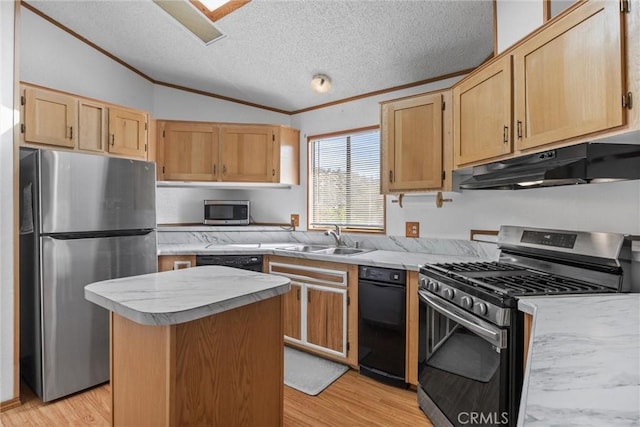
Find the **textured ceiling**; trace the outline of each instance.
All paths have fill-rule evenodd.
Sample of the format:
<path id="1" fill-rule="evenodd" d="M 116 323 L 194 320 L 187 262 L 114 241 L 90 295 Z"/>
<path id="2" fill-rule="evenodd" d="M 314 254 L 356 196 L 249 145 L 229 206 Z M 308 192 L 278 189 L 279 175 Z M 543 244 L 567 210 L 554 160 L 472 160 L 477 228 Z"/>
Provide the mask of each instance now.
<path id="1" fill-rule="evenodd" d="M 479 66 L 493 51 L 493 0 L 457 1 L 377 0 L 254 0 L 214 24 L 226 36 L 207 47 L 150 0 L 123 1 L 102 0 L 97 1 L 27 1 L 30 5 L 157 81 L 173 84 L 287 111 L 295 111 L 371 92 L 416 82 Z M 310 80 L 315 73 L 328 74 L 334 83 L 330 93 L 318 94 L 311 91 Z"/>

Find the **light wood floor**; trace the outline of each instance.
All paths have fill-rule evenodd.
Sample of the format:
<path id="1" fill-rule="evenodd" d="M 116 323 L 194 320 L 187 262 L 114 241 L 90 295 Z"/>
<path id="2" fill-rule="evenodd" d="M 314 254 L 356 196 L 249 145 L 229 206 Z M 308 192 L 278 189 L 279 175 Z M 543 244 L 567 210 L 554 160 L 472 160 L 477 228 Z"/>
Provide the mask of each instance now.
<path id="1" fill-rule="evenodd" d="M 314 398 L 289 387 L 284 386 L 284 423 L 285 427 L 324 426 L 338 427 L 371 426 L 399 427 L 404 426 L 419 427 L 432 425 L 418 407 L 415 392 L 403 390 L 385 385 L 363 376 L 351 370 Z M 109 396 L 110 391 L 108 384 L 44 405 L 26 386 L 22 387 L 23 405 L 0 414 L 0 425 L 4 427 L 15 426 L 108 426 L 110 422 Z"/>

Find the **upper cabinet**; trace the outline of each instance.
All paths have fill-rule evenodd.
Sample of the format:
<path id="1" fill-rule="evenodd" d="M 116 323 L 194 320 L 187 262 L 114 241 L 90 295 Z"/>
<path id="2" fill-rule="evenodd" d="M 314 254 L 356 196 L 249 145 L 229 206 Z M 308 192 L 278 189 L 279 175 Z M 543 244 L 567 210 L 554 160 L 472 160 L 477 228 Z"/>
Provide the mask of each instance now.
<path id="1" fill-rule="evenodd" d="M 222 180 L 233 182 L 275 182 L 274 148 L 275 142 L 275 133 L 271 126 L 235 125 L 231 126 L 223 126 L 221 130 L 220 145 L 222 169 Z"/>
<path id="2" fill-rule="evenodd" d="M 159 122 L 159 133 L 163 140 L 159 162 L 163 165 L 158 167 L 161 179 L 168 180 L 217 181 L 220 171 L 218 166 L 219 148 L 219 127 L 208 123 L 188 122 Z"/>
<path id="3" fill-rule="evenodd" d="M 450 189 L 450 180 L 445 178 L 451 172 L 450 159 L 450 117 L 451 103 L 450 91 L 419 95 L 381 103 L 381 189 L 383 194 L 396 193 L 408 191 L 421 191 Z"/>
<path id="4" fill-rule="evenodd" d="M 623 19 L 618 2 L 588 2 L 556 22 L 544 31 L 527 40 L 514 50 L 514 117 L 517 149 L 523 150 L 623 125 L 625 121 L 625 111 L 621 101 L 625 92 L 623 44 L 624 40 Z"/>
<path id="5" fill-rule="evenodd" d="M 23 129 L 25 142 L 63 147 L 75 147 L 77 139 L 78 120 L 77 111 L 77 99 L 67 95 L 36 88 L 25 88 L 23 92 L 24 118 Z"/>
<path id="6" fill-rule="evenodd" d="M 147 115 L 139 111 L 120 108 L 109 108 L 109 144 L 108 149 L 109 153 L 118 154 L 130 157 L 135 157 L 146 158 L 147 144 Z"/>
<path id="7" fill-rule="evenodd" d="M 114 155 L 125 157 L 147 159 L 147 133 L 148 113 L 113 105 L 28 85 L 22 85 L 22 127 L 23 136 L 22 145 L 36 147 L 47 146 L 85 152 Z"/>
<path id="8" fill-rule="evenodd" d="M 626 133 L 640 129 L 640 115 L 637 108 L 631 108 L 631 95 L 640 90 L 640 58 L 637 54 L 640 48 L 640 15 L 637 8 L 630 8 L 617 1 L 585 1 L 577 3 L 505 52 L 453 86 L 454 110 L 454 167 L 461 168 L 519 155 L 523 153 L 552 148 Z"/>
<path id="9" fill-rule="evenodd" d="M 78 102 L 78 118 L 79 122 L 78 129 L 78 148 L 84 151 L 105 152 L 108 129 L 108 109 L 105 105 L 80 99 Z"/>
<path id="10" fill-rule="evenodd" d="M 283 126 L 261 125 L 247 125 L 203 122 L 158 121 L 157 149 L 158 153 L 158 180 L 241 182 L 293 184 L 299 184 L 299 131 Z"/>
<path id="11" fill-rule="evenodd" d="M 511 138 L 511 83 L 512 77 L 510 56 L 505 56 L 464 80 L 453 88 L 454 112 L 454 162 L 457 167 L 470 163 L 488 159 L 510 153 L 512 149 Z"/>

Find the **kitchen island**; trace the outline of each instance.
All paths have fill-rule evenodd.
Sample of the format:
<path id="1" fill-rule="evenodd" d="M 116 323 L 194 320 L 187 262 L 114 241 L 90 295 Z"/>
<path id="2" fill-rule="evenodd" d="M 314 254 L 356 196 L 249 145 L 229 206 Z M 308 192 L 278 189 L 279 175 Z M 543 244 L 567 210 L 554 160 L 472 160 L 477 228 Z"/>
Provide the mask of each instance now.
<path id="1" fill-rule="evenodd" d="M 289 279 L 282 277 L 218 266 L 207 266 L 98 282 L 85 286 L 85 298 L 111 311 L 110 349 L 112 425 L 160 426 L 199 425 L 283 425 L 283 339 L 281 295 L 290 290 Z"/>

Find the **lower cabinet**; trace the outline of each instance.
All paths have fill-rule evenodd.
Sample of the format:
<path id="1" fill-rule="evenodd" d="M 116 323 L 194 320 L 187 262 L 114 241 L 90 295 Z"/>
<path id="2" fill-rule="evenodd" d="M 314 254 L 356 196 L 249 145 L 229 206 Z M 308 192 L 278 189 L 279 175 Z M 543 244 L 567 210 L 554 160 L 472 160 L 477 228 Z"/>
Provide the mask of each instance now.
<path id="1" fill-rule="evenodd" d="M 196 266 L 196 255 L 162 255 L 158 257 L 158 271 L 160 272 L 173 270 L 177 270 Z"/>
<path id="2" fill-rule="evenodd" d="M 291 278 L 291 291 L 283 297 L 285 342 L 289 345 L 357 367 L 357 266 L 335 263 L 305 260 L 285 257 L 270 256 L 267 263 L 267 272 Z"/>

